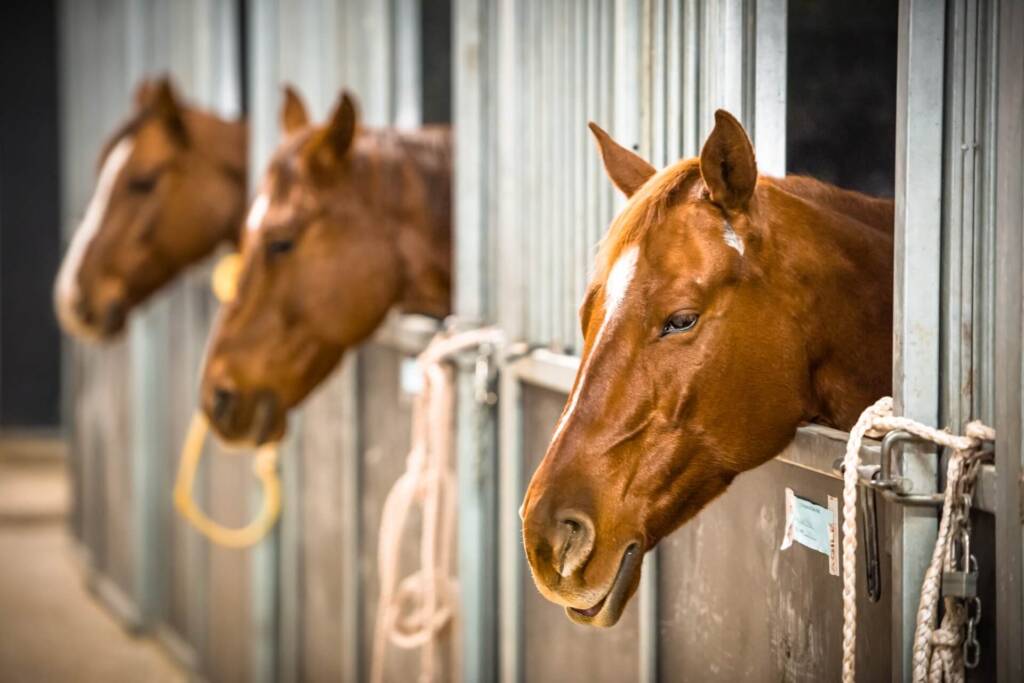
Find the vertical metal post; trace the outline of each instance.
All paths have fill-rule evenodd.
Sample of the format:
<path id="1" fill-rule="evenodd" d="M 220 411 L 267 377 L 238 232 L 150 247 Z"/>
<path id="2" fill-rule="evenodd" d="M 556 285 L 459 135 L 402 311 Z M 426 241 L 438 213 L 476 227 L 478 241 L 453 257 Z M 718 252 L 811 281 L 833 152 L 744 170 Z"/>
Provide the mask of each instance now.
<path id="1" fill-rule="evenodd" d="M 500 462 L 500 551 L 500 622 L 501 656 L 500 679 L 503 683 L 519 683 L 522 679 L 523 635 L 523 582 L 525 578 L 521 528 L 518 512 L 525 482 L 522 461 L 522 417 L 519 379 L 514 372 L 504 371 L 501 376 L 500 401 L 500 440 L 499 444 Z"/>
<path id="2" fill-rule="evenodd" d="M 251 96 L 253 100 L 249 156 L 250 162 L 249 188 L 257 183 L 264 163 L 271 153 L 276 128 L 275 107 L 270 103 L 277 102 L 277 78 L 268 78 L 277 73 L 276 56 L 278 52 L 277 29 L 279 5 L 277 0 L 262 0 L 251 5 L 249 15 L 250 35 L 260 37 L 250 42 L 249 66 L 250 70 Z M 279 655 L 277 599 L 281 586 L 279 574 L 279 560 L 283 532 L 280 524 L 264 541 L 250 551 L 250 672 L 256 682 L 277 680 Z M 294 467 L 294 444 L 287 442 L 282 445 L 281 461 L 286 468 Z M 248 492 L 250 509 L 256 510 L 261 504 L 259 487 L 253 482 Z M 286 516 L 299 501 L 285 501 Z M 295 472 L 289 472 L 284 475 L 286 483 L 297 480 Z"/>
<path id="3" fill-rule="evenodd" d="M 489 196 L 487 190 L 489 165 L 487 153 L 492 132 L 489 41 L 491 4 L 485 0 L 456 0 L 453 10 L 454 30 L 453 40 L 454 124 L 460 135 L 455 157 L 455 286 L 454 311 L 459 318 L 473 325 L 488 318 L 489 245 L 486 239 Z M 496 527 L 493 421 L 490 410 L 475 401 L 472 367 L 459 366 L 457 379 L 456 454 L 459 509 L 458 560 L 462 604 L 461 671 L 464 680 L 492 680 L 496 675 L 496 556 L 494 539 Z"/>
<path id="4" fill-rule="evenodd" d="M 787 28 L 787 0 L 756 0 L 754 78 L 754 94 L 753 131 L 759 173 L 783 177 L 786 172 Z"/>
<path id="5" fill-rule="evenodd" d="M 1020 76 L 1024 69 L 1024 5 L 1018 2 L 1000 2 L 997 22 L 998 30 L 996 139 L 996 233 L 995 266 L 996 274 L 995 389 L 996 467 L 998 474 L 998 509 L 996 517 L 996 579 L 1000 601 L 996 611 L 998 642 L 998 680 L 1002 683 L 1024 680 L 1024 541 L 1022 537 L 1022 462 L 1024 458 L 1024 437 L 1021 426 L 1024 398 L 1022 394 L 1022 339 L 1024 331 L 1021 303 L 1024 290 L 1024 203 L 1020 189 L 1024 184 L 1024 83 Z"/>
<path id="6" fill-rule="evenodd" d="M 940 395 L 940 342 L 941 232 L 945 2 L 901 0 L 899 18 L 897 114 L 894 336 L 893 391 L 899 413 L 927 424 L 937 424 Z M 913 633 L 921 583 L 935 541 L 936 523 L 933 510 L 897 505 L 893 516 L 893 678 L 910 680 Z M 925 447 L 905 448 L 904 475 L 912 480 L 916 491 L 936 490 L 937 466 L 932 449 Z"/>
<path id="7" fill-rule="evenodd" d="M 131 472 L 132 476 L 135 561 L 134 599 L 137 604 L 140 628 L 150 627 L 161 618 L 164 610 L 164 592 L 167 581 L 167 550 L 169 543 L 164 516 L 166 493 L 169 489 L 165 466 L 169 438 L 167 421 L 170 407 L 167 400 L 169 314 L 168 300 L 164 297 L 155 300 L 133 315 L 129 323 L 132 410 Z M 154 55 L 146 51 L 144 44 L 149 34 L 146 8 L 140 0 L 136 0 L 125 6 L 128 87 L 157 65 L 150 61 L 155 58 L 161 67 L 168 68 L 169 55 Z"/>
<path id="8" fill-rule="evenodd" d="M 343 646 L 349 650 L 343 653 L 342 661 L 348 663 L 348 669 L 344 673 L 344 680 L 355 681 L 365 680 L 369 667 L 364 658 L 364 605 L 362 585 L 362 563 L 363 543 L 361 530 L 362 508 L 362 452 L 358 406 L 359 388 L 359 354 L 351 354 L 341 367 L 342 413 L 339 417 L 343 430 L 342 463 L 339 469 L 341 476 L 339 487 L 346 505 L 340 512 L 342 516 L 343 537 L 349 541 L 341 548 L 342 585 L 340 610 L 342 615 L 341 633 L 346 637 Z"/>
<path id="9" fill-rule="evenodd" d="M 391 95 L 393 110 L 391 118 L 395 127 L 412 128 L 419 126 L 422 120 L 421 69 L 420 0 L 393 0 L 393 23 L 394 37 L 392 41 L 394 53 L 394 62 L 393 91 Z"/>

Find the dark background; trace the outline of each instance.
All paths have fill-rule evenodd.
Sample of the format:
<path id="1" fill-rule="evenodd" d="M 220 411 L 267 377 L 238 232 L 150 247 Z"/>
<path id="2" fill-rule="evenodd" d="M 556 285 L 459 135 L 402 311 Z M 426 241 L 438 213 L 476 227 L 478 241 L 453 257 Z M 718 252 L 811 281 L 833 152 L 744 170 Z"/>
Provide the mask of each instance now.
<path id="1" fill-rule="evenodd" d="M 59 425 L 60 391 L 60 338 L 53 313 L 51 287 L 61 253 L 58 148 L 57 23 L 54 0 L 34 0 L 30 2 L 0 2 L 0 427 L 50 427 Z"/>
<path id="2" fill-rule="evenodd" d="M 788 10 L 787 107 L 787 172 L 813 176 L 846 188 L 886 197 L 894 195 L 898 11 L 897 0 L 861 0 L 857 2 L 839 2 L 820 0 L 790 0 Z"/>

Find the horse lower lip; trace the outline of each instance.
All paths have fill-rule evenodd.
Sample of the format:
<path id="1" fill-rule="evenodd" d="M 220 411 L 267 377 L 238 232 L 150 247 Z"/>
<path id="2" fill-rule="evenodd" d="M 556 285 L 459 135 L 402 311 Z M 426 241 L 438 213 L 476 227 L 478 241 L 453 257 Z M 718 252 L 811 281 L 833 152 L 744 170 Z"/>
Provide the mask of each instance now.
<path id="1" fill-rule="evenodd" d="M 585 610 L 571 607 L 568 609 L 586 619 L 596 619 L 608 605 L 610 599 L 614 603 L 608 608 L 614 611 L 620 609 L 625 596 L 621 587 L 621 582 L 628 581 L 636 567 L 639 550 L 637 544 L 631 544 L 624 553 L 620 562 L 619 568 L 607 593 L 597 604 Z"/>
<path id="2" fill-rule="evenodd" d="M 590 618 L 596 616 L 604 605 L 607 598 L 607 596 L 601 599 L 597 604 L 585 610 L 574 608 L 573 611 L 585 617 Z"/>
<path id="3" fill-rule="evenodd" d="M 257 399 L 257 403 L 254 411 L 252 425 L 256 443 L 261 445 L 267 440 L 274 425 L 274 411 L 276 402 L 273 394 L 264 394 Z"/>

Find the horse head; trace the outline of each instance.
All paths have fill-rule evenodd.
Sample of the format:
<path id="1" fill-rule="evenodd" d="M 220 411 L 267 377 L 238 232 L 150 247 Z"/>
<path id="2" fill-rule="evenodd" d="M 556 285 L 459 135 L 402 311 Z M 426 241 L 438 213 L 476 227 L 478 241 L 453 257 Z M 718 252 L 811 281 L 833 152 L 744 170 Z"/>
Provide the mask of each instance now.
<path id="1" fill-rule="evenodd" d="M 360 128 L 354 99 L 344 92 L 324 125 L 311 125 L 301 99 L 288 87 L 280 117 L 283 134 L 248 213 L 242 243 L 242 266 L 235 299 L 224 307 L 212 334 L 201 386 L 201 403 L 216 431 L 226 440 L 262 443 L 280 439 L 285 431 L 287 410 L 299 403 L 338 363 L 344 351 L 369 338 L 395 304 L 410 312 L 444 316 L 450 306 L 450 137 L 447 130 L 408 133 Z"/>
<path id="2" fill-rule="evenodd" d="M 849 428 L 862 408 L 889 391 L 891 369 L 892 204 L 802 178 L 775 179 L 759 176 L 751 143 L 738 121 L 722 110 L 698 158 L 683 160 L 659 171 L 592 125 L 609 177 L 630 198 L 602 241 L 595 271 L 579 313 L 585 342 L 575 382 L 544 459 L 530 482 L 521 511 L 525 548 L 536 585 L 545 597 L 563 606 L 572 621 L 605 627 L 614 624 L 639 584 L 642 555 L 723 492 L 737 475 L 766 462 L 786 446 L 801 423 L 812 420 Z"/>
<path id="3" fill-rule="evenodd" d="M 106 143 L 100 156 L 98 182 L 83 218 L 69 246 L 57 276 L 54 290 L 55 308 L 63 330 L 85 340 L 106 340 L 122 331 L 129 312 L 186 267 L 207 255 L 222 241 L 235 240 L 245 205 L 246 147 L 247 139 L 245 123 L 226 121 L 181 103 L 167 78 L 143 82 L 136 91 L 134 113 Z"/>

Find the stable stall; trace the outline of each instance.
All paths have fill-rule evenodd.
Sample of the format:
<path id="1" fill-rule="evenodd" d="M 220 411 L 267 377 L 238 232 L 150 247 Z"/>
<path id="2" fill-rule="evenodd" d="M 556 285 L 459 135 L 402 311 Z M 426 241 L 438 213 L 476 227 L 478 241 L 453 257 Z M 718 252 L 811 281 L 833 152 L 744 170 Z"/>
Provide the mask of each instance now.
<path id="1" fill-rule="evenodd" d="M 458 355 L 454 463 L 457 470 L 459 614 L 443 637 L 444 675 L 469 680 L 836 680 L 840 673 L 842 606 L 837 547 L 822 552 L 797 544 L 782 550 L 788 491 L 826 512 L 843 487 L 836 467 L 848 435 L 810 424 L 776 460 L 739 478 L 726 494 L 647 556 L 637 598 L 613 630 L 580 629 L 537 593 L 525 564 L 518 510 L 526 482 L 540 460 L 574 379 L 581 340 L 576 316 L 598 241 L 622 202 L 605 176 L 585 123 L 592 119 L 657 166 L 697 154 L 720 106 L 733 112 L 751 133 L 761 173 L 828 172 L 808 151 L 824 144 L 810 133 L 815 118 L 846 106 L 891 134 L 847 181 L 896 197 L 893 391 L 900 414 L 959 433 L 970 418 L 997 428 L 996 464 L 983 469 L 975 502 L 975 547 L 984 615 L 979 625 L 980 660 L 971 680 L 1019 681 L 1024 673 L 1020 539 L 1022 222 L 1024 10 L 1010 2 L 902 0 L 898 13 L 870 3 L 837 34 L 835 16 L 795 0 L 605 0 L 555 3 L 538 0 L 371 1 L 119 2 L 92 0 L 62 4 L 65 235 L 89 197 L 98 147 L 128 109 L 132 85 L 143 75 L 169 70 L 186 97 L 232 117 L 246 111 L 250 126 L 250 188 L 277 144 L 281 84 L 291 82 L 321 121 L 344 86 L 355 92 L 365 124 L 410 126 L 452 120 L 456 128 L 454 331 L 497 326 L 507 343 Z M 97 594 L 133 628 L 153 632 L 190 668 L 207 680 L 365 680 L 371 671 L 378 583 L 378 533 L 384 497 L 405 466 L 416 377 L 410 364 L 440 323 L 396 316 L 317 390 L 294 416 L 279 455 L 285 507 L 276 531 L 251 550 L 213 547 L 176 518 L 170 502 L 178 452 L 197 398 L 196 378 L 213 312 L 208 265 L 195 269 L 135 317 L 127 339 L 108 349 L 68 346 L 67 414 L 72 436 L 75 500 L 73 529 Z M 935 538 L 936 510 L 863 495 L 875 503 L 871 556 L 860 555 L 858 668 L 863 678 L 907 679 L 918 590 Z M 211 516 L 226 524 L 243 524 L 262 504 L 249 459 L 208 446 L 196 497 Z M 872 101 L 841 103 L 833 90 L 801 90 L 817 53 L 801 42 L 820 28 L 829 41 L 871 42 L 879 51 L 845 89 Z M 929 447 L 902 444 L 902 472 L 918 494 L 938 490 L 942 468 Z M 386 680 L 409 680 L 419 668 L 417 652 L 390 648 L 382 668 Z M 405 571 L 416 563 L 415 540 L 411 534 L 398 562 Z M 862 451 L 867 462 L 879 461 L 875 442 Z"/>

